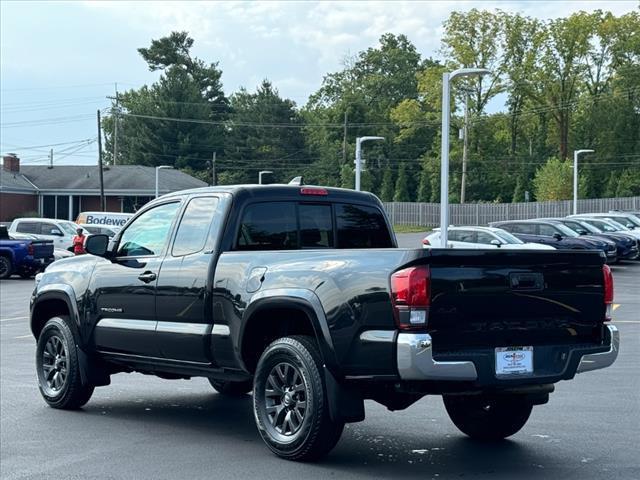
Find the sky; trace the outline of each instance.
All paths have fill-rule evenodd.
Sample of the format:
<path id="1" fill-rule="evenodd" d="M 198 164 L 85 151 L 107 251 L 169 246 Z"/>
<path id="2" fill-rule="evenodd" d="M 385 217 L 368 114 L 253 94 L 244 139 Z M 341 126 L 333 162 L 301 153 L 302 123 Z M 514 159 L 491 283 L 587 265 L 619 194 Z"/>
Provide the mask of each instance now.
<path id="1" fill-rule="evenodd" d="M 407 35 L 423 57 L 440 58 L 442 24 L 452 11 L 465 11 L 474 8 L 517 12 L 542 19 L 563 17 L 580 10 L 607 10 L 620 15 L 638 8 L 638 1 L 481 1 L 309 2 L 276 1 L 262 2 L 94 2 L 84 1 L 62 2 L 11 1 L 0 0 L 0 150 L 2 154 L 16 153 L 26 165 L 47 163 L 50 149 L 54 151 L 54 164 L 92 164 L 97 162 L 97 128 L 96 111 L 110 106 L 108 95 L 154 82 L 159 72 L 150 72 L 136 50 L 173 31 L 186 29 L 195 40 L 193 54 L 208 62 L 219 62 L 225 93 L 230 94 L 242 87 L 252 90 L 265 78 L 271 80 L 283 96 L 303 106 L 309 95 L 319 88 L 324 75 L 341 69 L 344 59 L 376 44 L 381 35 L 388 32 Z M 498 101 L 488 108 L 495 111 L 504 107 Z"/>

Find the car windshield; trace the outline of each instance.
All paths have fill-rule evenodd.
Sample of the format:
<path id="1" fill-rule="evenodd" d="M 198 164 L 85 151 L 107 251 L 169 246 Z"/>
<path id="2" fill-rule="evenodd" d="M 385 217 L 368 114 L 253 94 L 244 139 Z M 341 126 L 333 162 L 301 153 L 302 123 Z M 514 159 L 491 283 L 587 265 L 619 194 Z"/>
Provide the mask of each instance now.
<path id="1" fill-rule="evenodd" d="M 59 222 L 60 227 L 69 235 L 75 235 L 78 228 L 82 228 L 77 225 L 72 223 L 73 222 Z"/>
<path id="2" fill-rule="evenodd" d="M 577 222 L 580 226 L 586 230 L 591 233 L 602 233 L 603 230 L 600 229 L 593 225 L 586 222 L 580 221 L 582 222 Z"/>
<path id="3" fill-rule="evenodd" d="M 615 222 L 623 226 L 627 229 L 630 229 L 626 226 L 628 225 L 634 225 L 632 226 L 637 227 L 640 225 L 637 225 L 635 221 L 629 217 L 623 216 L 617 216 L 613 217 L 607 217 L 607 220 Z"/>
<path id="4" fill-rule="evenodd" d="M 606 221 L 608 224 L 615 228 L 616 231 L 630 231 L 630 229 L 625 226 L 617 221 L 613 219 L 607 218 Z"/>
<path id="5" fill-rule="evenodd" d="M 569 237 L 576 237 L 580 236 L 580 235 L 568 227 L 563 224 L 559 223 L 553 225 L 565 235 Z"/>
<path id="6" fill-rule="evenodd" d="M 502 230 L 493 230 L 492 232 L 502 240 L 508 244 L 523 244 L 526 243 L 522 241 L 510 233 L 506 231 Z"/>
<path id="7" fill-rule="evenodd" d="M 585 222 L 596 227 L 602 231 L 607 232 L 615 232 L 619 230 L 607 221 L 599 220 L 589 220 Z"/>

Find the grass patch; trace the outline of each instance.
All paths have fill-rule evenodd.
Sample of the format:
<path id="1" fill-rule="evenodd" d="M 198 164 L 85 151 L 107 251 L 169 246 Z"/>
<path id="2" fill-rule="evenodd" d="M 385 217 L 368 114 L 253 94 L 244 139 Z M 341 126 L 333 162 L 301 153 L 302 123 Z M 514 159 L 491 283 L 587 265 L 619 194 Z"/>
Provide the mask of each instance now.
<path id="1" fill-rule="evenodd" d="M 393 229 L 394 229 L 395 233 L 425 233 L 431 231 L 431 227 L 422 226 L 400 225 L 394 225 Z"/>

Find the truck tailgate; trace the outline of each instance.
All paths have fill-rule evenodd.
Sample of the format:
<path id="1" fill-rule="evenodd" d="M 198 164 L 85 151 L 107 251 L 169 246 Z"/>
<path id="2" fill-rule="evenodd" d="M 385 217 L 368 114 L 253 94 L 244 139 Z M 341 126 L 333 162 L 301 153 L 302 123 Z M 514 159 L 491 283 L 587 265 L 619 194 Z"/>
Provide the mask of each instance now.
<path id="1" fill-rule="evenodd" d="M 36 259 L 44 259 L 49 258 L 54 256 L 54 246 L 52 241 L 46 240 L 31 240 L 34 249 L 34 253 L 33 257 Z"/>
<path id="2" fill-rule="evenodd" d="M 429 260 L 431 281 L 431 302 L 428 324 L 429 332 L 434 341 L 434 352 L 453 352 L 476 347 L 494 347 L 524 345 L 583 344 L 600 342 L 602 335 L 602 323 L 605 316 L 603 267 L 604 258 L 593 252 L 500 251 L 454 250 L 439 251 L 434 249 Z"/>

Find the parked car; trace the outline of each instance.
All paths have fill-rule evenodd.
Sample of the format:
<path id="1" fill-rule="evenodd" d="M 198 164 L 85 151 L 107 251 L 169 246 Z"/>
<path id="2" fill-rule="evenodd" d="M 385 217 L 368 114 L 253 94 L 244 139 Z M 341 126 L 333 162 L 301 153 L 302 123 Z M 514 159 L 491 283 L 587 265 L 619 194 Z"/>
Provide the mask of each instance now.
<path id="1" fill-rule="evenodd" d="M 82 225 L 93 225 L 97 227 L 106 227 L 110 228 L 114 231 L 119 231 L 133 215 L 132 213 L 91 211 L 89 212 L 81 212 L 76 219 L 76 223 Z"/>
<path id="2" fill-rule="evenodd" d="M 340 189 L 304 186 L 263 185 L 211 187 L 167 194 L 145 205 L 111 242 L 105 234 L 87 237 L 86 254 L 52 264 L 39 278 L 31 300 L 31 329 L 37 342 L 36 359 L 37 382 L 44 400 L 53 408 L 75 409 L 88 402 L 96 386 L 107 385 L 113 373 L 139 371 L 172 380 L 204 376 L 221 395 L 236 395 L 253 391 L 252 407 L 259 434 L 275 455 L 292 460 L 313 460 L 329 452 L 339 440 L 345 424 L 365 419 L 364 398 L 372 399 L 395 411 L 405 409 L 426 395 L 442 395 L 447 411 L 459 430 L 476 439 L 493 441 L 515 434 L 527 421 L 534 406 L 546 403 L 557 381 L 573 379 L 575 374 L 612 365 L 618 355 L 619 331 L 610 322 L 614 278 L 598 251 L 501 251 L 438 249 L 399 249 L 381 202 L 373 194 Z M 93 422 L 87 415 L 77 421 Z"/>
<path id="3" fill-rule="evenodd" d="M 5 279 L 14 274 L 18 274 L 23 278 L 28 278 L 45 269 L 54 260 L 53 251 L 53 243 L 48 241 L 25 239 L 15 239 L 10 236 L 5 226 L 0 226 L 0 279 Z"/>
<path id="4" fill-rule="evenodd" d="M 79 224 L 83 229 L 87 231 L 91 234 L 107 234 L 110 238 L 114 237 L 117 232 L 114 228 L 107 227 L 90 224 Z"/>
<path id="5" fill-rule="evenodd" d="M 72 252 L 67 249 L 56 248 L 54 247 L 53 253 L 54 261 L 74 256 Z M 12 233 L 10 236 L 11 239 L 20 239 L 35 240 L 39 239 L 35 236 L 30 234 L 18 233 Z"/>
<path id="6" fill-rule="evenodd" d="M 552 246 L 534 243 L 525 243 L 513 235 L 506 231 L 498 228 L 475 226 L 463 227 L 450 227 L 448 231 L 448 243 L 451 248 L 492 249 L 503 248 L 501 249 L 532 250 L 555 250 Z M 423 248 L 440 248 L 440 229 L 437 228 L 422 240 Z"/>
<path id="7" fill-rule="evenodd" d="M 568 218 L 576 217 L 603 218 L 609 220 L 614 221 L 621 225 L 630 230 L 640 230 L 640 219 L 636 218 L 635 215 L 618 212 L 616 213 L 586 213 L 574 215 L 570 215 Z"/>
<path id="8" fill-rule="evenodd" d="M 490 226 L 501 228 L 513 234 L 520 239 L 527 242 L 541 243 L 546 245 L 550 245 L 560 249 L 595 249 L 604 253 L 606 258 L 607 263 L 612 263 L 617 261 L 617 253 L 616 244 L 612 241 L 594 237 L 583 237 L 578 234 L 558 221 L 552 220 L 515 220 L 511 221 L 492 222 Z"/>
<path id="9" fill-rule="evenodd" d="M 640 240 L 640 229 L 630 229 L 613 218 L 600 216 L 592 217 L 582 214 L 578 215 L 571 215 L 566 218 L 574 218 L 581 219 L 595 226 L 598 228 L 608 232 L 615 232 L 628 234 L 639 240 Z"/>
<path id="10" fill-rule="evenodd" d="M 13 221 L 9 229 L 10 234 L 17 233 L 30 234 L 40 239 L 53 241 L 55 248 L 67 249 L 73 245 L 72 239 L 76 234 L 77 229 L 82 227 L 72 222 L 65 220 L 42 218 L 20 218 Z M 89 231 L 85 231 L 85 235 L 89 235 Z"/>
<path id="11" fill-rule="evenodd" d="M 623 260 L 633 260 L 637 258 L 639 254 L 639 240 L 630 235 L 620 232 L 604 232 L 579 218 L 554 219 L 560 222 L 580 235 L 585 235 L 602 238 L 613 241 L 616 244 L 618 261 Z"/>

